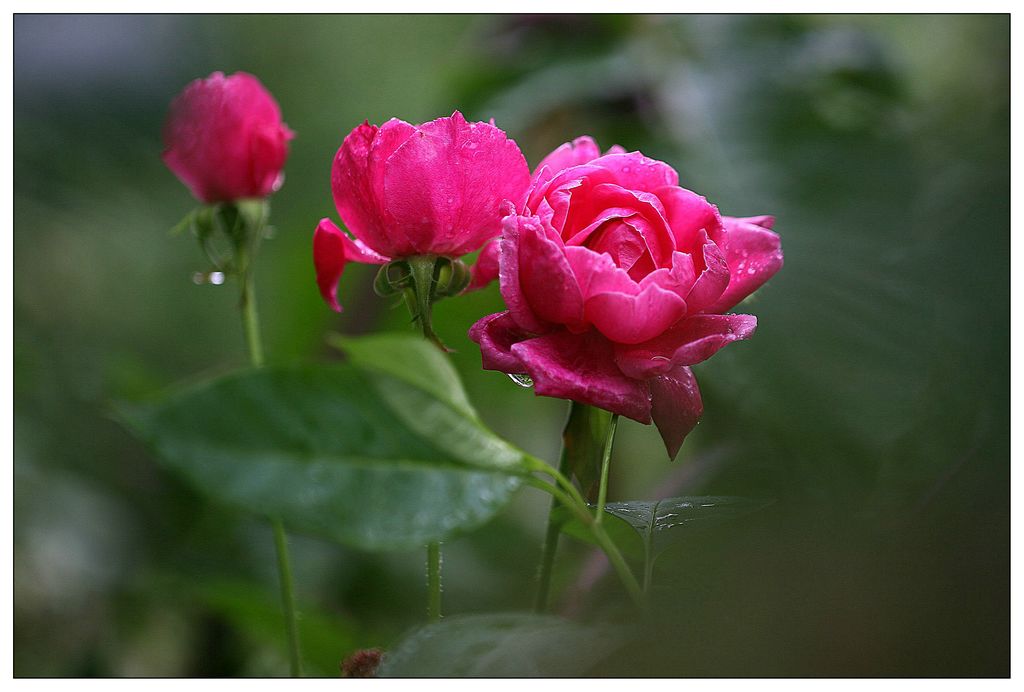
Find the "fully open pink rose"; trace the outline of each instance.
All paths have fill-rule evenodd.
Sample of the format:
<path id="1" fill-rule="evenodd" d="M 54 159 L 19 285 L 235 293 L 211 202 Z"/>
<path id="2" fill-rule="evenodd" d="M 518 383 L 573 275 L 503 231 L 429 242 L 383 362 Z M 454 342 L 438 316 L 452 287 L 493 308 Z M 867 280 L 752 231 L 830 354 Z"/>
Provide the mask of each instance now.
<path id="1" fill-rule="evenodd" d="M 725 219 L 703 197 L 678 186 L 678 173 L 665 163 L 615 147 L 602 156 L 593 140 L 585 136 L 552 152 L 536 169 L 525 204 L 503 219 L 503 233 L 496 247 L 501 292 L 509 310 L 480 319 L 469 334 L 481 346 L 484 368 L 531 376 L 538 394 L 569 399 L 599 407 L 645 423 L 655 422 L 672 457 L 703 413 L 700 393 L 690 367 L 706 359 L 728 343 L 750 337 L 757 324 L 753 315 L 723 314 L 769 279 L 783 265 L 779 237 L 770 230 L 773 218 Z"/>
<path id="2" fill-rule="evenodd" d="M 282 179 L 282 170 L 288 154 L 288 142 L 294 135 L 282 121 L 280 109 L 272 96 L 253 75 L 241 72 L 228 76 L 216 71 L 207 78 L 194 80 L 173 101 L 164 129 L 164 162 L 199 200 L 207 203 L 265 197 L 275 190 Z"/>
<path id="3" fill-rule="evenodd" d="M 332 172 L 332 190 L 339 215 L 355 237 L 349 237 L 329 219 L 322 219 L 314 235 L 314 262 L 321 295 L 336 311 L 341 309 L 336 296 L 337 284 L 348 261 L 382 264 L 416 255 L 431 255 L 456 258 L 473 251 L 501 232 L 502 203 L 521 204 L 530 181 L 529 167 L 515 142 L 493 124 L 467 121 L 457 110 L 453 115 L 416 126 L 394 118 L 379 127 L 365 123 L 355 128 L 345 139 L 334 160 Z"/>

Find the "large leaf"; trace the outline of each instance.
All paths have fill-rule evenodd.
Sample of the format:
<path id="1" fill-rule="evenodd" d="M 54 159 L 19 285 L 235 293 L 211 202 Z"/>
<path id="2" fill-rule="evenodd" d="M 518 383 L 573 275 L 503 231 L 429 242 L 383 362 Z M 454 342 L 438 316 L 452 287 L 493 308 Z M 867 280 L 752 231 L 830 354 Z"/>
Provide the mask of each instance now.
<path id="1" fill-rule="evenodd" d="M 215 498 L 253 512 L 281 517 L 288 528 L 316 533 L 362 549 L 412 548 L 485 523 L 508 501 L 520 478 L 494 470 L 494 457 L 478 458 L 471 455 L 480 450 L 501 449 L 504 470 L 519 471 L 523 456 L 473 420 L 462 416 L 463 425 L 429 430 L 409 424 L 406 412 L 396 411 L 396 400 L 406 407 L 403 390 L 427 409 L 438 406 L 436 397 L 410 386 L 383 397 L 381 383 L 347 365 L 278 367 L 236 373 L 189 389 L 147 406 L 122 410 L 122 416 L 165 462 Z M 474 438 L 470 442 L 445 439 L 457 435 Z"/>
<path id="2" fill-rule="evenodd" d="M 378 673 L 379 677 L 550 677 L 579 676 L 613 652 L 622 643 L 622 632 L 609 626 L 586 626 L 552 616 L 520 614 L 460 615 L 416 629 L 385 655 Z"/>
<path id="3" fill-rule="evenodd" d="M 420 435 L 432 439 L 449 453 L 471 465 L 504 470 L 522 470 L 526 462 L 522 452 L 487 430 L 472 407 L 456 372 L 445 355 L 435 346 L 419 336 L 392 333 L 355 337 L 331 336 L 331 342 L 347 354 L 351 363 L 367 374 L 375 390 L 389 405 L 395 415 Z"/>

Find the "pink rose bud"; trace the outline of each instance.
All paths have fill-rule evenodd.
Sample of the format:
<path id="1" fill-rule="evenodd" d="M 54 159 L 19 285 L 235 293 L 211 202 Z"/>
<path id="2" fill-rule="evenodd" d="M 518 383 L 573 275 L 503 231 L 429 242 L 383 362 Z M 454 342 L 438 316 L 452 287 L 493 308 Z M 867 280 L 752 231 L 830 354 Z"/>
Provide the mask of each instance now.
<path id="1" fill-rule="evenodd" d="M 288 154 L 288 141 L 295 135 L 282 121 L 280 109 L 272 96 L 253 75 L 241 72 L 226 77 L 219 71 L 204 79 L 193 80 L 173 101 L 164 129 L 164 162 L 200 201 L 209 203 L 266 197 L 280 186 L 283 179 L 282 169 Z"/>
<path id="2" fill-rule="evenodd" d="M 329 219 L 322 219 L 314 235 L 313 250 L 318 285 L 325 301 L 338 311 L 337 284 L 348 262 L 380 264 L 417 256 L 456 258 L 478 249 L 501 232 L 502 203 L 521 204 L 530 182 L 529 168 L 516 143 L 492 123 L 468 122 L 457 110 L 453 115 L 416 126 L 395 118 L 378 127 L 365 122 L 354 129 L 345 139 L 333 162 L 331 183 L 337 211 L 354 238 L 343 232 Z"/>
<path id="3" fill-rule="evenodd" d="M 602 156 L 592 138 L 584 137 L 555 150 L 537 166 L 522 214 L 511 214 L 504 218 L 497 267 L 507 311 L 482 318 L 469 333 L 481 347 L 484 368 L 531 377 L 537 394 L 565 398 L 657 425 L 672 458 L 704 410 L 691 368 L 731 342 L 750 337 L 757 324 L 752 315 L 723 314 L 767 281 L 783 264 L 779 236 L 771 231 L 772 217 L 724 218 L 702 197 L 678 186 L 678 173 L 666 164 L 616 147 Z"/>

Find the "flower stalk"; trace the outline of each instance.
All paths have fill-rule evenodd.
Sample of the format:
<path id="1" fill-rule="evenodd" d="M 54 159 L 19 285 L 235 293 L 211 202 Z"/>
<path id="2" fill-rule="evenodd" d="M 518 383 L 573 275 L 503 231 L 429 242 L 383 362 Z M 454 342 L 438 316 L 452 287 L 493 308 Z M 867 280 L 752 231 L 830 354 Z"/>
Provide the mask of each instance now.
<path id="1" fill-rule="evenodd" d="M 230 235 L 235 247 L 234 261 L 240 283 L 240 310 L 250 363 L 256 369 L 264 364 L 264 354 L 260 329 L 259 315 L 255 295 L 254 258 L 262 236 L 268 213 L 267 205 L 263 201 L 254 213 L 246 214 L 236 208 L 237 218 L 231 228 Z M 273 529 L 281 595 L 288 643 L 290 672 L 291 677 L 302 677 L 302 666 L 290 555 L 284 525 L 279 517 L 269 517 Z"/>

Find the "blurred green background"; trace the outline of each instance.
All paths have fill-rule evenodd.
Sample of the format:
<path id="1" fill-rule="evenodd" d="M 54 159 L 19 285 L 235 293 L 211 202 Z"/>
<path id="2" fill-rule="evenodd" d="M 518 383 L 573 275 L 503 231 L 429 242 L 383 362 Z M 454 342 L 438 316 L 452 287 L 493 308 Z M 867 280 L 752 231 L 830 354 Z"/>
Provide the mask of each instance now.
<path id="1" fill-rule="evenodd" d="M 340 317 L 321 303 L 313 279 L 310 237 L 319 218 L 335 215 L 329 189 L 329 163 L 346 133 L 363 119 L 425 121 L 459 109 L 472 119 L 496 118 L 534 164 L 553 147 L 582 133 L 666 160 L 678 168 L 683 185 L 704 194 L 728 215 L 775 214 L 786 257 L 785 268 L 748 304 L 760 320 L 757 335 L 695 368 L 705 399 L 705 417 L 676 462 L 668 463 L 655 430 L 629 421 L 619 427 L 610 500 L 686 494 L 724 494 L 777 499 L 770 509 L 692 537 L 657 563 L 655 617 L 628 647 L 589 672 L 610 675 L 1009 675 L 1009 18 L 1004 16 L 16 16 L 15 20 L 15 469 L 15 674 L 21 676 L 279 675 L 287 671 L 270 528 L 258 520 L 216 507 L 164 470 L 109 415 L 109 403 L 246 364 L 234 286 L 193 285 L 192 273 L 207 268 L 193 240 L 167 232 L 195 203 L 160 161 L 160 129 L 169 101 L 188 81 L 216 70 L 254 72 L 276 96 L 295 138 L 283 189 L 272 199 L 276 238 L 264 246 L 257 273 L 267 349 L 272 363 L 337 358 L 324 343 L 328 331 L 408 330 L 408 315 L 372 292 L 373 268 L 354 266 L 342 280 Z M 310 537 L 292 537 L 307 666 L 313 674 L 336 675 L 339 661 L 358 647 L 386 646 L 424 617 L 422 554 L 364 554 Z M 523 489 L 511 506 L 485 528 L 446 544 L 445 607 L 452 614 L 529 608 L 547 500 Z M 464 334 L 476 318 L 502 308 L 495 287 L 439 304 L 436 320 L 477 407 L 495 431 L 553 461 L 566 408 L 480 368 L 478 350 Z M 556 573 L 560 612 L 601 614 L 621 605 L 622 593 L 585 546 L 565 542 Z"/>

